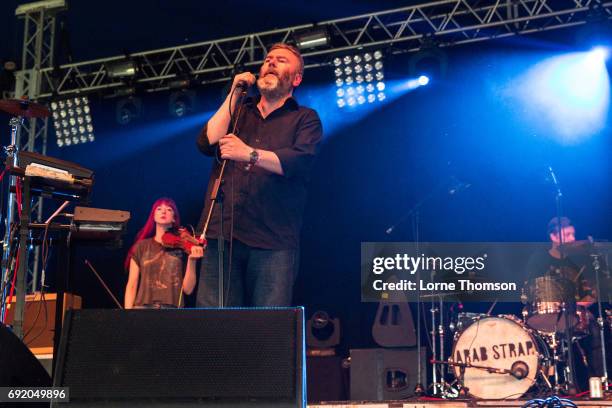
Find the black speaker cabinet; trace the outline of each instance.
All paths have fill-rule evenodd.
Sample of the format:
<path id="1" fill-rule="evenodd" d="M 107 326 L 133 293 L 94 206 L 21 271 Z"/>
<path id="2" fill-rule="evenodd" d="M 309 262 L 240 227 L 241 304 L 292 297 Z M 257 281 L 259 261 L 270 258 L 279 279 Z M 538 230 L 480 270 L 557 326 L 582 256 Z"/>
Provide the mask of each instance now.
<path id="1" fill-rule="evenodd" d="M 387 349 L 378 348 L 374 349 L 354 349 L 350 350 L 351 363 L 350 368 L 350 394 L 351 400 L 397 400 L 406 398 L 414 394 L 414 390 L 417 383 L 417 364 L 418 354 L 417 349 Z M 421 384 L 426 384 L 425 348 L 422 348 L 422 363 Z"/>
<path id="2" fill-rule="evenodd" d="M 54 380 L 56 386 L 70 387 L 70 402 L 56 406 L 119 407 L 149 406 L 156 407 L 194 406 L 219 407 L 305 407 L 305 367 L 304 312 L 302 308 L 277 308 L 229 309 L 97 310 L 74 310 L 67 315 L 63 330 Z"/>

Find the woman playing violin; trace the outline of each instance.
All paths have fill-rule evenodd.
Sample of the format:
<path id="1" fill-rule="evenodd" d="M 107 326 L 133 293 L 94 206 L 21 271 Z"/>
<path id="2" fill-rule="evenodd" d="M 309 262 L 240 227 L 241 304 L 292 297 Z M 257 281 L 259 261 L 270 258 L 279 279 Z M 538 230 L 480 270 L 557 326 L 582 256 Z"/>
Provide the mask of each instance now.
<path id="1" fill-rule="evenodd" d="M 182 307 L 182 292 L 189 295 L 193 292 L 196 282 L 196 261 L 203 256 L 203 247 L 195 245 L 187 247 L 189 251 L 185 268 L 185 253 L 183 249 L 165 247 L 163 237 L 170 230 L 180 225 L 180 218 L 178 210 L 174 201 L 168 198 L 160 198 L 153 205 L 147 221 L 137 235 L 134 243 L 127 254 L 125 266 L 130 271 L 125 293 L 125 309 L 137 307 L 147 308 Z"/>

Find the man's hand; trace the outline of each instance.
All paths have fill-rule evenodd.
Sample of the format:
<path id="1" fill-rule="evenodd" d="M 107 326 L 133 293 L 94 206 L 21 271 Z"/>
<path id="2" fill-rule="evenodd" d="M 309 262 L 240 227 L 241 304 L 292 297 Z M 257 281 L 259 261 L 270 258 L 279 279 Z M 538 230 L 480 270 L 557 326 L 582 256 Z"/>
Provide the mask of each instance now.
<path id="1" fill-rule="evenodd" d="M 253 149 L 244 143 L 243 141 L 233 134 L 227 134 L 221 138 L 219 142 L 221 154 L 221 159 L 227 159 L 239 162 L 250 162 L 250 154 Z"/>
<path id="2" fill-rule="evenodd" d="M 249 85 L 247 86 L 252 86 L 256 81 L 256 76 L 249 72 L 244 72 L 235 76 L 233 80 L 232 86 L 232 90 L 234 90 L 239 82 L 243 81 Z"/>

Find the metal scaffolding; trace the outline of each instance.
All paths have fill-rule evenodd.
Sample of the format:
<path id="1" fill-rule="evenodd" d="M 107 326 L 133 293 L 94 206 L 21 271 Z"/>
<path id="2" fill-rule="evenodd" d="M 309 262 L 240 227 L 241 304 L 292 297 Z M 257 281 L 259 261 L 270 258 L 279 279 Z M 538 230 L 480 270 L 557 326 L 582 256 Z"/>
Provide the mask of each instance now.
<path id="1" fill-rule="evenodd" d="M 439 46 L 449 46 L 580 25 L 588 21 L 594 13 L 607 20 L 612 19 L 612 1 L 596 0 L 489 0 L 474 1 L 459 0 L 442 0 L 406 7 L 322 22 L 315 27 L 327 27 L 331 41 L 327 47 L 303 52 L 308 68 L 327 64 L 331 55 L 363 48 L 391 48 L 393 52 L 405 52 L 418 51 L 424 43 L 433 41 Z M 260 64 L 270 44 L 291 40 L 295 34 L 314 27 L 312 24 L 292 27 L 137 53 L 63 65 L 56 70 L 50 67 L 41 69 L 42 89 L 40 98 L 114 89 L 131 86 L 141 86 L 149 90 L 167 90 L 170 82 L 187 76 L 202 84 L 228 80 L 237 67 L 250 68 Z M 120 61 L 131 58 L 139 67 L 137 75 L 129 80 L 109 76 L 107 69 L 109 63 Z"/>
<path id="2" fill-rule="evenodd" d="M 15 15 L 23 19 L 24 25 L 21 69 L 16 72 L 14 98 L 21 98 L 25 97 L 33 101 L 41 99 L 42 80 L 41 73 L 44 69 L 49 69 L 53 66 L 56 20 L 57 13 L 66 9 L 64 0 L 48 0 L 23 5 L 17 8 Z M 21 123 L 20 137 L 16 144 L 17 151 L 29 151 L 46 154 L 49 118 L 25 118 Z M 28 258 L 28 275 L 26 279 L 26 290 L 33 292 L 38 289 L 40 260 L 40 249 L 37 245 L 32 251 L 34 256 Z M 41 221 L 43 206 L 43 201 L 41 197 L 32 204 L 32 220 Z M 7 220 L 8 226 L 14 220 Z M 15 205 L 11 201 L 8 205 Z"/>

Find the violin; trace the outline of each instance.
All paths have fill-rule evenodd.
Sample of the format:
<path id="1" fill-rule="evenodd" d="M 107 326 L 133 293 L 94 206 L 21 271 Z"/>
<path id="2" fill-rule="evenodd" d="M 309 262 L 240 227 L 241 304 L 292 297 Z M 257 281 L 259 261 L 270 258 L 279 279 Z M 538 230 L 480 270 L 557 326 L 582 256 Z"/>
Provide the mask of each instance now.
<path id="1" fill-rule="evenodd" d="M 190 256 L 191 250 L 193 246 L 200 246 L 206 249 L 207 243 L 205 239 L 199 239 L 194 236 L 184 227 L 180 227 L 167 230 L 162 237 L 162 245 L 166 248 L 181 249 Z"/>

